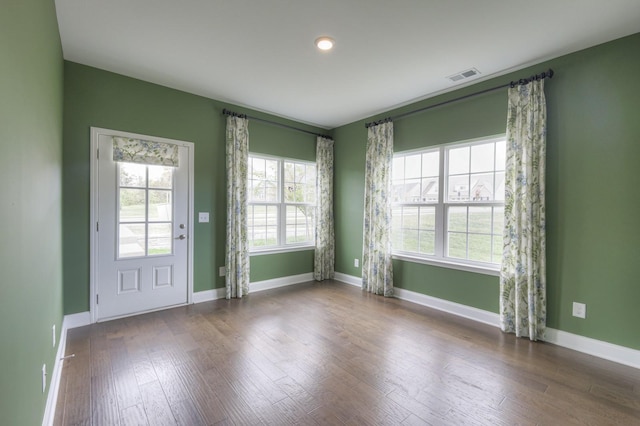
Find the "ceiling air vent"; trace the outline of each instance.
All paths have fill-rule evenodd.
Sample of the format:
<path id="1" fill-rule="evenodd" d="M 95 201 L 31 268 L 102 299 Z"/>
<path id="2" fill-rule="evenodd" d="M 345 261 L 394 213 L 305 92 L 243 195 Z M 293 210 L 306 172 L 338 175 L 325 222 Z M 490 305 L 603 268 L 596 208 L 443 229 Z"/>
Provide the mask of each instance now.
<path id="1" fill-rule="evenodd" d="M 447 77 L 449 79 L 453 82 L 457 82 L 466 79 L 480 75 L 480 73 L 477 69 L 473 68 L 466 70 Z"/>

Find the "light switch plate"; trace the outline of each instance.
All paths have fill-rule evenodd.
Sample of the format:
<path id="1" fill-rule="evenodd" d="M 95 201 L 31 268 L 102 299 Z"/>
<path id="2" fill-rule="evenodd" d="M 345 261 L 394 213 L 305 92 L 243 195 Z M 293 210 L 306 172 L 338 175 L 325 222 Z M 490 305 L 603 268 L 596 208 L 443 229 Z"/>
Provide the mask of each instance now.
<path id="1" fill-rule="evenodd" d="M 573 308 L 572 313 L 574 317 L 582 318 L 586 318 L 586 304 L 575 302 L 573 302 Z"/>
<path id="2" fill-rule="evenodd" d="M 198 221 L 201 223 L 208 223 L 209 221 L 209 213 L 207 212 L 199 212 L 198 217 Z"/>

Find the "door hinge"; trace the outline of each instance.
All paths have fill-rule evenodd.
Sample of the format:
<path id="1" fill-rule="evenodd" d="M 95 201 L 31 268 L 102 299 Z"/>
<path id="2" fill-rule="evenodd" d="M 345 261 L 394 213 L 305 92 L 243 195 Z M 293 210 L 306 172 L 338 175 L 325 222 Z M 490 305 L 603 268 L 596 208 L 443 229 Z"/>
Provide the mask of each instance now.
<path id="1" fill-rule="evenodd" d="M 99 304 L 99 294 L 96 294 L 96 304 Z"/>
<path id="2" fill-rule="evenodd" d="M 97 158 L 99 161 L 99 149 L 97 149 L 96 153 L 97 151 Z"/>
<path id="3" fill-rule="evenodd" d="M 100 231 L 99 230 L 99 222 L 96 222 L 96 232 Z"/>

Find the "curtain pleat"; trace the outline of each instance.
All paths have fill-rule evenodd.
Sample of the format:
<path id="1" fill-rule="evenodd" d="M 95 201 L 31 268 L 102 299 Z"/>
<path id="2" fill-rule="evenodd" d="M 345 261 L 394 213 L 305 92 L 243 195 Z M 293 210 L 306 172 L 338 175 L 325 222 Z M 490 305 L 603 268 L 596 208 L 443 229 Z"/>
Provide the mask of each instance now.
<path id="1" fill-rule="evenodd" d="M 363 244 L 362 281 L 362 289 L 369 292 L 389 297 L 393 296 L 393 273 L 391 253 L 391 169 L 393 157 L 393 122 L 387 122 L 368 128 L 368 137 L 366 151 L 364 215 Z"/>
<path id="2" fill-rule="evenodd" d="M 314 266 L 314 279 L 317 281 L 334 278 L 335 245 L 334 226 L 333 203 L 333 187 L 334 141 L 329 139 L 318 136 L 317 141 L 316 150 L 317 184 L 317 207 L 315 241 Z"/>
<path id="3" fill-rule="evenodd" d="M 249 139 L 248 122 L 247 118 L 228 116 L 226 132 L 226 162 L 227 184 L 226 273 L 225 281 L 226 285 L 226 298 L 240 298 L 249 292 L 249 277 L 250 267 L 249 248 L 247 228 L 247 200 Z"/>
<path id="4" fill-rule="evenodd" d="M 500 318 L 502 330 L 535 340 L 543 339 L 546 326 L 546 254 L 545 219 L 545 167 L 546 145 L 546 108 L 544 92 L 544 79 L 508 89 L 508 104 L 505 191 L 504 246 L 500 280 Z"/>

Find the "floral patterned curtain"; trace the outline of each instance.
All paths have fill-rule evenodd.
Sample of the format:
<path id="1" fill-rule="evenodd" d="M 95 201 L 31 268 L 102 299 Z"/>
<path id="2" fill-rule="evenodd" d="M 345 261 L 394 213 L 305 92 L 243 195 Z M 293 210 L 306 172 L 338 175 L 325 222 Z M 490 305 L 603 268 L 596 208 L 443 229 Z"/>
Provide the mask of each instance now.
<path id="1" fill-rule="evenodd" d="M 545 191 L 546 117 L 546 108 L 544 92 L 544 80 L 510 88 L 508 94 L 507 141 L 505 186 L 505 212 L 504 245 L 500 281 L 500 315 L 502 331 L 514 333 L 519 337 L 527 336 L 532 340 L 543 339 L 546 324 Z"/>
<path id="2" fill-rule="evenodd" d="M 369 292 L 389 297 L 393 296 L 393 277 L 391 253 L 391 238 L 390 234 L 391 220 L 391 170 L 393 155 L 393 122 L 387 122 L 375 126 L 369 127 L 366 154 L 363 247 L 362 278 L 362 289 Z"/>
<path id="3" fill-rule="evenodd" d="M 334 278 L 334 260 L 335 256 L 333 202 L 333 185 L 334 141 L 330 139 L 318 136 L 316 146 L 317 188 L 317 207 L 315 241 L 314 268 L 314 279 L 317 281 Z"/>
<path id="4" fill-rule="evenodd" d="M 113 136 L 113 160 L 119 162 L 127 162 L 151 165 L 159 165 L 177 167 L 179 166 L 178 145 L 174 144 L 148 141 L 137 139 Z"/>
<path id="5" fill-rule="evenodd" d="M 226 126 L 226 160 L 227 182 L 227 227 L 226 250 L 226 298 L 240 298 L 249 292 L 249 274 L 250 270 L 249 247 L 247 229 L 247 200 L 249 140 L 248 121 L 245 117 L 228 116 Z"/>

